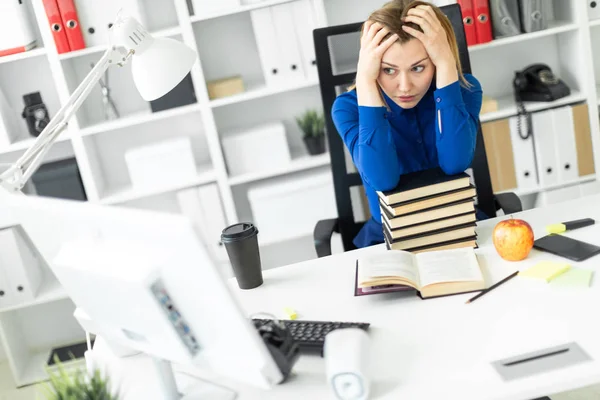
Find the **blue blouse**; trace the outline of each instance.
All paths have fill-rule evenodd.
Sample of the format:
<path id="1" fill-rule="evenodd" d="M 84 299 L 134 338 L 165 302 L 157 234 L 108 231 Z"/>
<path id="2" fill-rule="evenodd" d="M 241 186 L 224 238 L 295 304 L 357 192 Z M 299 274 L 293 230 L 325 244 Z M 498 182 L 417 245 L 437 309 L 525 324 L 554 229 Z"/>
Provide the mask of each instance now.
<path id="1" fill-rule="evenodd" d="M 368 200 L 371 216 L 354 240 L 354 244 L 359 248 L 384 242 L 377 191 L 391 190 L 397 186 L 401 175 L 412 172 L 439 166 L 446 174 L 454 174 L 464 171 L 470 167 L 475 149 L 478 119 L 482 103 L 482 89 L 477 79 L 469 74 L 465 74 L 465 79 L 473 86 L 466 88 L 458 81 L 436 90 L 434 79 L 428 92 L 413 109 L 403 109 L 387 96 L 382 94 L 391 111 L 383 107 L 358 106 L 356 89 L 345 93 L 336 98 L 331 111 L 333 121 L 350 153 L 363 182 Z"/>

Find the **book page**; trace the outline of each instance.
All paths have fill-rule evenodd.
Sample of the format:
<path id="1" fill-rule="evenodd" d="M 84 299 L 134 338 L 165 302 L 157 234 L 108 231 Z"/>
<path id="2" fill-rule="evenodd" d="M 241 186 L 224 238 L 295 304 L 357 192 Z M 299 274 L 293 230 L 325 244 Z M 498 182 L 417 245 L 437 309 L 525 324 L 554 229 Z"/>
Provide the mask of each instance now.
<path id="1" fill-rule="evenodd" d="M 359 260 L 358 284 L 375 279 L 385 277 L 402 277 L 416 283 L 418 282 L 418 276 L 414 262 L 414 255 L 408 252 L 392 250 L 389 250 L 384 253 L 366 257 Z"/>
<path id="2" fill-rule="evenodd" d="M 473 248 L 460 248 L 458 249 L 435 251 L 420 253 L 416 256 L 419 277 L 420 277 L 420 287 L 439 283 L 470 281 L 483 281 L 483 276 L 480 268 Z"/>

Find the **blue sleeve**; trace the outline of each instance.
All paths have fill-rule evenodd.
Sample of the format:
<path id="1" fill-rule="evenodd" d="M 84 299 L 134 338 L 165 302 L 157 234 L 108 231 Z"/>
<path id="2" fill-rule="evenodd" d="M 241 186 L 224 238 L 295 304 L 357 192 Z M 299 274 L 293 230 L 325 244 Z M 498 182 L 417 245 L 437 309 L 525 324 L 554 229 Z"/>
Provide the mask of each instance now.
<path id="1" fill-rule="evenodd" d="M 390 124 L 387 118 L 387 112 L 385 107 L 376 107 L 358 106 L 356 98 L 352 93 L 345 93 L 337 98 L 334 103 L 331 112 L 333 123 L 349 151 L 356 167 L 364 182 L 368 183 L 374 190 L 381 191 L 393 189 L 398 183 L 400 176 L 400 164 L 392 137 Z"/>
<path id="2" fill-rule="evenodd" d="M 436 142 L 439 165 L 446 174 L 455 174 L 466 170 L 471 164 L 474 155 L 479 121 L 479 114 L 482 103 L 482 89 L 480 84 L 471 74 L 465 74 L 466 79 L 472 86 L 468 88 L 462 87 L 458 81 L 439 89 L 435 90 L 434 95 L 436 107 Z"/>

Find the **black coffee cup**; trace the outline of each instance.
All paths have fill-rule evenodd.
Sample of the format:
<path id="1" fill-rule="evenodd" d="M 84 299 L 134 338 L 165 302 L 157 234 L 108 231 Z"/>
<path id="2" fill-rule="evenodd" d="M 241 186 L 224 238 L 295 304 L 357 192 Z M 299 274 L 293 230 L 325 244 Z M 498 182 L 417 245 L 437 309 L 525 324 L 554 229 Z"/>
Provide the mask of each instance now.
<path id="1" fill-rule="evenodd" d="M 242 222 L 235 224 L 223 229 L 221 236 L 221 241 L 225 246 L 232 268 L 240 289 L 251 289 L 262 285 L 263 281 L 261 263 L 257 236 L 259 230 L 251 223 Z"/>

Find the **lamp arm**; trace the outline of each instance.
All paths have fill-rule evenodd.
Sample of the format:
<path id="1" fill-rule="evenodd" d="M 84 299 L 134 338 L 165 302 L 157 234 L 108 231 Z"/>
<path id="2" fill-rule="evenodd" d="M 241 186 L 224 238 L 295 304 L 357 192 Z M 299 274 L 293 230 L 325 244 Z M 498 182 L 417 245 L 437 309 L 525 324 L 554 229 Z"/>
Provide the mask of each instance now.
<path id="1" fill-rule="evenodd" d="M 0 176 L 0 185 L 12 191 L 20 191 L 42 162 L 44 157 L 56 140 L 68 125 L 69 120 L 78 110 L 108 68 L 115 64 L 121 66 L 128 61 L 130 54 L 125 54 L 115 47 L 110 47 L 103 55 L 99 61 L 83 80 L 70 97 L 67 102 L 58 112 L 23 155 L 4 172 Z"/>

